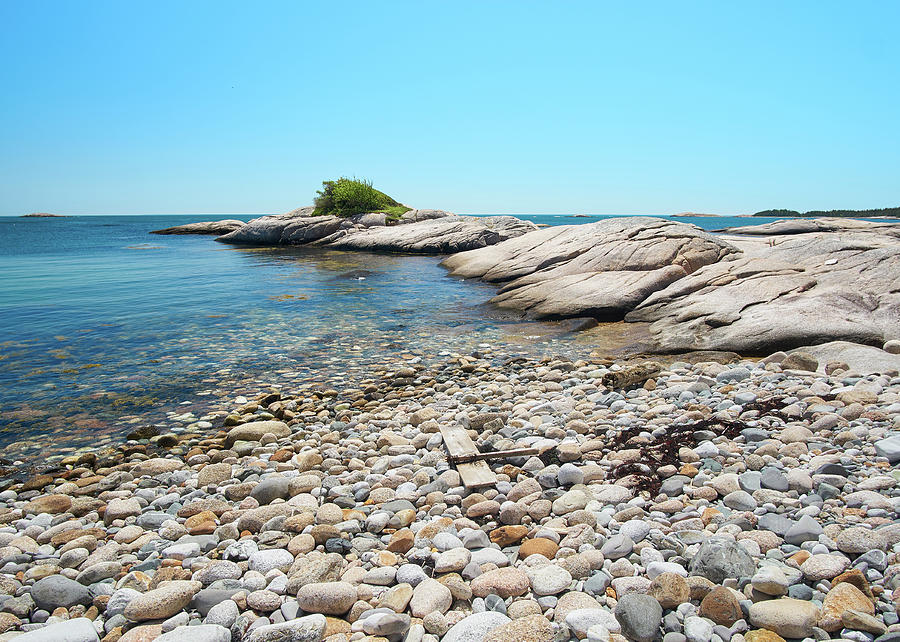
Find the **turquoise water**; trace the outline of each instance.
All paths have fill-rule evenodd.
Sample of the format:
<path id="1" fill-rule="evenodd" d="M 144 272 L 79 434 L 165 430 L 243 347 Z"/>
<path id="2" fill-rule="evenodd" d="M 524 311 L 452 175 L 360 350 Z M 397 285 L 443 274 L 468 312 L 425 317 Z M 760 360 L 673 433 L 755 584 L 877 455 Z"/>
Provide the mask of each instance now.
<path id="1" fill-rule="evenodd" d="M 406 359 L 434 360 L 446 351 L 467 352 L 484 345 L 510 344 L 513 351 L 535 354 L 559 352 L 574 340 L 560 325 L 524 322 L 484 305 L 495 291 L 494 286 L 448 278 L 437 257 L 379 255 L 299 248 L 242 248 L 218 244 L 207 236 L 154 236 L 150 230 L 217 217 L 203 216 L 118 216 L 29 219 L 0 217 L 0 444 L 7 459 L 34 457 L 50 444 L 55 452 L 118 439 L 136 425 L 170 422 L 172 412 L 202 408 L 205 400 L 256 391 L 264 382 L 326 380 L 348 383 L 371 375 L 374 368 Z M 677 219 L 710 229 L 770 219 Z M 594 222 L 600 217 L 523 216 L 530 220 L 549 225 Z"/>

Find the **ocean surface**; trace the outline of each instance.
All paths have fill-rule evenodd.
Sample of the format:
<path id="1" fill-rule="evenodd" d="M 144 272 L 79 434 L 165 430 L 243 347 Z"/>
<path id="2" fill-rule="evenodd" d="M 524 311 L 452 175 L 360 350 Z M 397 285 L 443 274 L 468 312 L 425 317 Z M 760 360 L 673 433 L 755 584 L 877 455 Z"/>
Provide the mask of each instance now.
<path id="1" fill-rule="evenodd" d="M 258 391 L 262 385 L 311 380 L 349 385 L 381 367 L 413 360 L 435 361 L 449 354 L 503 346 L 508 354 L 546 355 L 584 348 L 583 341 L 563 324 L 529 322 L 485 304 L 495 291 L 494 286 L 447 277 L 438 257 L 380 255 L 301 248 L 240 248 L 216 243 L 211 236 L 156 236 L 148 231 L 180 224 L 233 216 L 108 216 L 56 218 L 0 218 L 0 458 L 0 464 L 49 462 L 80 449 L 115 443 L 136 427 L 152 423 L 169 428 L 188 412 L 201 413 L 211 398 L 223 399 Z M 766 222 L 772 218 L 677 218 L 710 229 Z M 606 217 L 525 215 L 519 218 L 550 225 L 589 223 Z"/>

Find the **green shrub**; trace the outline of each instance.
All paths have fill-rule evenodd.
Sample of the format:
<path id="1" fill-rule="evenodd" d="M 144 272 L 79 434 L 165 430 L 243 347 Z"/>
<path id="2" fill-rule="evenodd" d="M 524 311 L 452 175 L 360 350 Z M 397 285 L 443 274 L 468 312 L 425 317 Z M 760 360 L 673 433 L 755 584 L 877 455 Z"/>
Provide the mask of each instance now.
<path id="1" fill-rule="evenodd" d="M 371 181 L 343 177 L 333 181 L 323 181 L 323 188 L 316 193 L 314 215 L 333 215 L 341 217 L 346 217 L 364 213 L 381 212 L 386 213 L 390 219 L 397 219 L 406 211 L 410 209 L 382 192 L 373 188 Z"/>

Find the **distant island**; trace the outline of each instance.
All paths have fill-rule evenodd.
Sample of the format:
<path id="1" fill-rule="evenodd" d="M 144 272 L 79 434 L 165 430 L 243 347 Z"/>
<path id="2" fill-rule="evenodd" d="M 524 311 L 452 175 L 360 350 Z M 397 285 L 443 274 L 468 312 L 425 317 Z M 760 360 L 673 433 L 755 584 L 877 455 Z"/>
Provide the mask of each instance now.
<path id="1" fill-rule="evenodd" d="M 842 210 L 820 211 L 809 211 L 802 213 L 797 211 L 786 209 L 776 209 L 761 211 L 753 214 L 754 217 L 847 217 L 855 218 L 868 217 L 881 217 L 900 218 L 900 207 L 894 207 L 892 208 L 887 208 L 864 210 Z"/>
<path id="2" fill-rule="evenodd" d="M 60 215 L 50 213 L 46 213 L 40 212 L 42 213 L 32 213 L 20 216 L 23 218 L 62 218 L 66 216 Z"/>

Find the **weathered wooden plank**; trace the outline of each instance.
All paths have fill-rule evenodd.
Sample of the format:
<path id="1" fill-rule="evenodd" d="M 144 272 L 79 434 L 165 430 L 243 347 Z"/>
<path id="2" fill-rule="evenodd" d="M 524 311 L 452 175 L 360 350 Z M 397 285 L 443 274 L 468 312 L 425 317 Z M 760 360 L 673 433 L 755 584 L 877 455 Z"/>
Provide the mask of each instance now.
<path id="1" fill-rule="evenodd" d="M 475 461 L 537 455 L 542 453 L 541 449 L 534 447 L 521 448 L 468 455 L 451 455 L 450 462 L 454 464 L 470 463 Z"/>
<path id="2" fill-rule="evenodd" d="M 455 456 L 478 455 L 479 451 L 467 433 L 461 426 L 440 426 L 440 431 L 448 451 L 451 456 Z"/>
<path id="3" fill-rule="evenodd" d="M 444 425 L 439 428 L 450 457 L 471 457 L 481 455 L 466 431 L 461 426 L 448 426 Z M 475 462 L 458 464 L 456 468 L 464 485 L 469 488 L 495 485 L 497 481 L 496 476 L 484 461 L 473 461 Z"/>
<path id="4" fill-rule="evenodd" d="M 467 488 L 471 488 L 496 485 L 497 479 L 495 474 L 484 461 L 478 461 L 473 463 L 466 463 L 457 465 L 457 470 L 463 483 Z"/>

